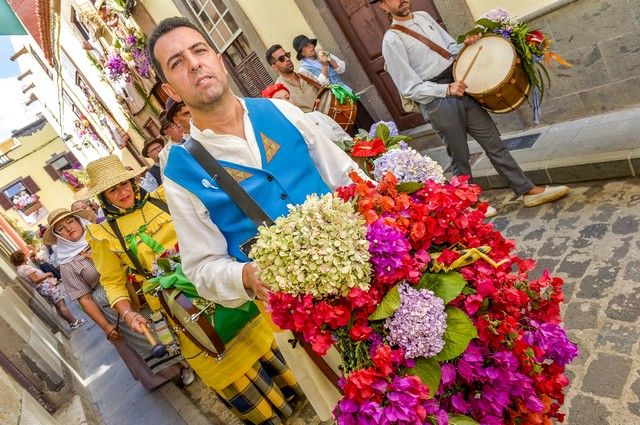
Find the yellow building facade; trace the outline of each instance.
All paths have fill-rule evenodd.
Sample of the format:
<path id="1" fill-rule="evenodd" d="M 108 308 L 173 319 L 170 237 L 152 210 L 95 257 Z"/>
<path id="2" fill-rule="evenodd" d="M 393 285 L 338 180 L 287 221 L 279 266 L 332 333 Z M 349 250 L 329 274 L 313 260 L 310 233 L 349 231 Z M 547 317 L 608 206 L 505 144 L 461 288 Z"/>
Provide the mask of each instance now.
<path id="1" fill-rule="evenodd" d="M 253 0 L 237 0 L 236 2 L 241 8 L 260 36 L 265 46 L 269 47 L 275 44 L 281 44 L 286 51 L 292 51 L 292 41 L 298 35 L 303 34 L 311 38 L 316 38 L 304 15 L 297 6 L 295 2 L 288 0 L 269 0 L 269 7 L 265 7 L 265 3 Z M 297 62 L 295 52 L 292 52 L 292 59 L 297 68 Z"/>
<path id="2" fill-rule="evenodd" d="M 37 223 L 46 224 L 47 214 L 57 208 L 69 208 L 73 200 L 74 189 L 61 177 L 62 171 L 71 168 L 76 160 L 63 141 L 48 122 L 42 117 L 28 126 L 15 132 L 13 137 L 0 144 L 0 206 L 0 210 L 8 219 L 24 229 L 37 230 Z"/>

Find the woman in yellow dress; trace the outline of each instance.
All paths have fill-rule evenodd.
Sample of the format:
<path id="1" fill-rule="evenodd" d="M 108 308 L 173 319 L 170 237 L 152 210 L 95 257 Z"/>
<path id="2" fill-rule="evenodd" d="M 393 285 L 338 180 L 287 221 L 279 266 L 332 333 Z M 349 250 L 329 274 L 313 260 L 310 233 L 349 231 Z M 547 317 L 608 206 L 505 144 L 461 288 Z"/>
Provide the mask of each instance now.
<path id="1" fill-rule="evenodd" d="M 136 289 L 146 282 L 156 260 L 164 250 L 176 247 L 177 239 L 171 217 L 167 212 L 164 191 L 161 186 L 151 194 L 145 192 L 135 183 L 135 179 L 144 169 L 127 170 L 116 156 L 109 156 L 92 162 L 85 168 L 90 179 L 85 190 L 77 194 L 78 199 L 96 196 L 108 219 L 101 223 L 88 225 L 86 233 L 94 263 L 101 276 L 101 283 L 112 307 L 118 311 L 125 324 L 135 332 L 144 333 L 151 321 L 143 309 L 137 307 L 138 296 Z M 231 410 L 246 423 L 261 424 L 281 423 L 278 415 L 287 416 L 293 414 L 290 402 L 295 396 L 301 394 L 296 379 L 284 361 L 274 341 L 273 331 L 262 315 L 257 315 L 227 346 L 224 356 L 218 359 L 196 346 L 179 328 L 176 333 L 181 353 L 204 383 L 215 390 L 227 403 Z M 158 297 L 145 293 L 143 302 L 154 312 L 162 309 Z M 133 252 L 134 258 L 144 270 L 137 270 L 131 256 Z M 164 315 L 172 328 L 176 329 L 169 316 Z"/>

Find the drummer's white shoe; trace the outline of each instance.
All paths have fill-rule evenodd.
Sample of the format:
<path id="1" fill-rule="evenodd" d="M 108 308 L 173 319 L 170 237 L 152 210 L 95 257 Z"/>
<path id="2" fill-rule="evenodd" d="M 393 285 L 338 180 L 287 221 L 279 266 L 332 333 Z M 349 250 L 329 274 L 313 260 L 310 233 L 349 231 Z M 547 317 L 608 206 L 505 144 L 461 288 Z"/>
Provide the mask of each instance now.
<path id="1" fill-rule="evenodd" d="M 497 215 L 497 211 L 494 207 L 490 206 L 488 206 L 486 211 L 485 214 L 485 218 L 489 219 L 490 218 L 494 217 Z"/>
<path id="2" fill-rule="evenodd" d="M 562 185 L 557 186 L 546 186 L 542 192 L 537 194 L 531 195 L 523 195 L 523 201 L 525 206 L 530 207 L 537 206 L 546 203 L 554 201 L 561 198 L 565 196 L 569 193 L 570 189 L 569 187 Z"/>

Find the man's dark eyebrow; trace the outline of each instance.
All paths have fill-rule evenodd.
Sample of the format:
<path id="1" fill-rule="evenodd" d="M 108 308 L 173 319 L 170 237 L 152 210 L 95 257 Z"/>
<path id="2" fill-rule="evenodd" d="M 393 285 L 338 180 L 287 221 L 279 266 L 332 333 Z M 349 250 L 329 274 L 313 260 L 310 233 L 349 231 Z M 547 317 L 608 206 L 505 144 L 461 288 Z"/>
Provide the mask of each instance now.
<path id="1" fill-rule="evenodd" d="M 194 44 L 187 48 L 187 50 L 192 50 L 201 45 L 206 45 L 206 43 L 202 41 L 201 41 L 194 43 Z M 171 61 L 182 54 L 182 51 L 179 52 L 169 57 L 166 62 L 167 66 L 168 66 Z"/>

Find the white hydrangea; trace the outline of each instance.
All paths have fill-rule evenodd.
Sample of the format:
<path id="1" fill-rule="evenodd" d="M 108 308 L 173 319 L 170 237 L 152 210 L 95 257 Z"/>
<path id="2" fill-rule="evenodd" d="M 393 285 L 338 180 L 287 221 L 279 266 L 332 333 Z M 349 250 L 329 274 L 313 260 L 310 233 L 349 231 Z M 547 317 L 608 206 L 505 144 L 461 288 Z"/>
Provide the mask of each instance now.
<path id="1" fill-rule="evenodd" d="M 322 196 L 310 195 L 302 205 L 290 206 L 289 216 L 277 218 L 273 227 L 259 227 L 259 236 L 250 253 L 250 257 L 256 262 L 261 279 L 273 291 L 280 291 L 296 295 L 301 294 L 310 294 L 316 298 L 321 298 L 334 295 L 345 295 L 351 288 L 358 287 L 364 290 L 368 289 L 371 275 L 369 244 L 366 238 L 366 224 L 362 216 L 356 213 L 352 205 L 343 201 L 332 194 Z"/>

